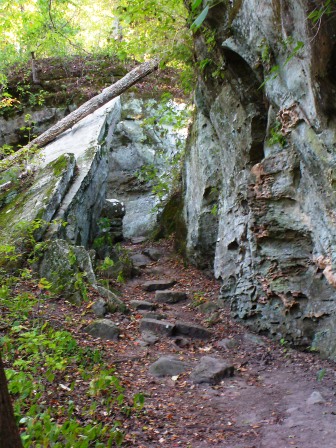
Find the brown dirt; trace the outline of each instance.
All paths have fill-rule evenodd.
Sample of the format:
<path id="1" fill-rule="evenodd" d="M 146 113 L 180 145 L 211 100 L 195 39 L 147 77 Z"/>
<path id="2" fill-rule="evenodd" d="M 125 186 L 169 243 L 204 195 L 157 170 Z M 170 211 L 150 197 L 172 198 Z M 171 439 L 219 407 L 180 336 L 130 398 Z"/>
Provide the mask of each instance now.
<path id="1" fill-rule="evenodd" d="M 216 314 L 204 314 L 195 305 L 196 299 L 203 297 L 205 301 L 216 302 L 219 291 L 219 284 L 191 266 L 185 266 L 180 258 L 173 254 L 169 241 L 154 246 L 161 248 L 165 255 L 157 262 L 153 262 L 141 271 L 141 275 L 127 282 L 122 288 L 122 298 L 127 302 L 134 299 L 153 301 L 155 293 L 143 292 L 142 283 L 151 279 L 174 278 L 177 282 L 175 289 L 188 291 L 189 301 L 173 305 L 160 305 L 158 311 L 166 314 L 168 320 L 182 319 L 208 326 L 213 332 L 213 337 L 208 341 L 191 340 L 187 347 L 178 347 L 171 338 L 162 337 L 158 343 L 144 348 L 140 343 L 139 322 L 142 316 L 139 312 L 128 316 L 117 314 L 108 316 L 113 322 L 118 323 L 122 331 L 122 337 L 117 343 L 90 338 L 82 330 L 94 316 L 87 304 L 80 308 L 72 306 L 62 300 L 46 305 L 47 319 L 55 326 L 70 330 L 81 344 L 99 348 L 104 352 L 104 358 L 108 367 L 115 366 L 117 374 L 130 393 L 142 392 L 145 396 L 145 407 L 140 413 L 132 415 L 122 423 L 126 434 L 124 446 L 143 448 L 165 447 L 204 448 L 216 447 L 229 448 L 336 448 L 336 435 L 335 364 L 321 359 L 316 354 L 300 352 L 290 349 L 285 342 L 281 344 L 253 334 L 240 324 L 231 320 L 227 308 L 222 309 Z M 235 369 L 235 375 L 215 386 L 192 384 L 189 378 L 189 371 L 174 378 L 153 378 L 148 372 L 149 366 L 162 355 L 171 354 L 194 364 L 204 355 L 223 358 L 233 362 Z M 224 338 L 234 338 L 238 343 L 237 347 L 226 350 L 218 344 Z M 320 392 L 325 401 L 311 406 L 306 402 L 314 391 Z M 144 243 L 139 245 L 125 245 L 131 252 L 139 252 L 151 244 Z M 319 382 L 316 377 L 323 368 L 325 373 Z"/>

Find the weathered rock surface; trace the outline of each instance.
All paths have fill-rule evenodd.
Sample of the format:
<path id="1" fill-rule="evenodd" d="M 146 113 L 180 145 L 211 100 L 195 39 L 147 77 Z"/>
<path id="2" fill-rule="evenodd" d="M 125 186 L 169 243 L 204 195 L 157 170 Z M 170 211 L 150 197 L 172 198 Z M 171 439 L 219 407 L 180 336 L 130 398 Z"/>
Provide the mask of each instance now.
<path id="1" fill-rule="evenodd" d="M 81 278 L 82 282 L 88 282 L 95 286 L 96 280 L 89 254 L 84 247 L 73 246 L 64 240 L 52 240 L 49 244 L 45 252 L 39 268 L 40 276 L 46 278 L 52 285 L 52 290 L 57 293 L 62 295 L 69 300 L 78 304 L 80 297 L 80 290 L 76 283 L 78 284 L 78 278 Z"/>
<path id="2" fill-rule="evenodd" d="M 175 325 L 174 333 L 177 334 L 187 336 L 191 338 L 202 339 L 207 339 L 211 337 L 213 333 L 209 330 L 199 325 L 192 323 L 180 321 L 177 321 Z"/>
<path id="3" fill-rule="evenodd" d="M 124 313 L 128 311 L 126 304 L 111 291 L 103 287 L 97 285 L 97 289 L 100 295 L 105 299 L 107 312 L 112 313 L 116 312 L 117 311 L 124 312 Z"/>
<path id="4" fill-rule="evenodd" d="M 98 317 L 104 317 L 108 312 L 107 302 L 103 299 L 98 299 L 92 306 L 91 308 L 94 314 Z"/>
<path id="5" fill-rule="evenodd" d="M 142 341 L 146 344 L 143 345 L 152 345 L 159 341 L 159 337 L 154 334 L 154 333 L 147 331 L 143 331 L 141 334 Z"/>
<path id="6" fill-rule="evenodd" d="M 126 213 L 123 222 L 123 237 L 128 238 L 151 235 L 157 223 L 158 210 L 154 207 L 158 206 L 158 198 L 152 192 L 153 184 L 145 175 L 146 167 L 153 166 L 159 176 L 169 167 L 169 161 L 178 151 L 177 144 L 178 139 L 183 143 L 186 137 L 186 129 L 177 131 L 173 128 L 173 124 L 162 124 L 158 121 L 163 121 L 167 111 L 154 99 L 139 98 L 133 93 L 128 93 L 121 96 L 122 105 L 121 120 L 118 124 L 112 143 L 112 150 L 110 158 L 110 172 L 108 186 L 108 196 L 117 198 L 125 203 Z M 154 114 L 159 114 L 159 118 L 156 123 L 153 123 Z M 153 121 L 148 125 L 148 117 Z M 176 107 L 181 107 L 176 102 Z"/>
<path id="7" fill-rule="evenodd" d="M 233 315 L 258 331 L 302 345 L 311 345 L 324 355 L 336 359 L 336 231 L 334 211 L 336 207 L 334 142 L 336 133 L 335 116 L 335 43 L 332 38 L 336 28 L 336 16 L 324 16 L 322 25 L 317 32 L 312 21 L 308 19 L 309 2 L 273 2 L 247 0 L 243 2 L 224 2 L 210 8 L 205 23 L 216 35 L 216 48 L 210 53 L 202 32 L 195 34 L 196 59 L 216 61 L 221 72 L 212 77 L 213 68 L 209 67 L 200 74 L 195 98 L 197 110 L 187 150 L 185 180 L 185 218 L 188 231 L 186 251 L 190 259 L 201 266 L 214 265 L 215 276 L 222 280 L 222 299 L 229 302 Z M 298 52 L 294 50 L 297 41 L 304 44 Z M 264 91 L 260 86 L 265 81 Z"/>
<path id="8" fill-rule="evenodd" d="M 100 319 L 93 322 L 86 327 L 84 331 L 94 337 L 98 337 L 103 339 L 112 340 L 118 340 L 120 331 L 118 327 L 109 320 L 107 319 Z"/>
<path id="9" fill-rule="evenodd" d="M 143 284 L 143 289 L 146 291 L 150 292 L 160 290 L 164 290 L 168 289 L 173 286 L 176 282 L 175 280 L 171 279 L 166 279 L 164 280 L 158 280 L 148 281 L 144 283 Z"/>
<path id="10" fill-rule="evenodd" d="M 187 299 L 187 294 L 183 291 L 164 290 L 162 291 L 157 291 L 155 295 L 155 300 L 160 303 L 163 303 L 174 304 Z"/>
<path id="11" fill-rule="evenodd" d="M 159 320 L 148 318 L 143 318 L 140 323 L 140 331 L 148 331 L 157 335 L 166 336 L 171 336 L 175 327 L 171 322 L 164 320 Z"/>
<path id="12" fill-rule="evenodd" d="M 198 364 L 192 371 L 190 377 L 193 382 L 199 384 L 204 383 L 213 384 L 217 384 L 224 378 L 233 376 L 234 368 L 231 364 L 224 360 L 207 356 L 201 358 Z"/>
<path id="13" fill-rule="evenodd" d="M 188 363 L 183 362 L 176 357 L 172 356 L 164 356 L 160 358 L 150 366 L 149 371 L 152 375 L 157 377 L 172 376 L 178 375 L 182 373 L 189 367 Z"/>

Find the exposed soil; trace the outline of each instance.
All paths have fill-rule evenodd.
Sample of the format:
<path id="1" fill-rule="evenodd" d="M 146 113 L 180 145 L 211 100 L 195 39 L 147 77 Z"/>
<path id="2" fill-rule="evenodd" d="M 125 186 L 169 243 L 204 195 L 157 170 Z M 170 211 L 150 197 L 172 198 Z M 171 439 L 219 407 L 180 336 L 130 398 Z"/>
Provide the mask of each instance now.
<path id="1" fill-rule="evenodd" d="M 81 344 L 99 348 L 103 351 L 107 367 L 115 366 L 116 374 L 131 393 L 143 392 L 145 396 L 145 407 L 140 413 L 131 415 L 123 424 L 126 435 L 124 446 L 143 448 L 165 447 L 206 448 L 212 447 L 239 448 L 336 448 L 336 433 L 335 364 L 319 358 L 316 354 L 299 352 L 288 347 L 284 340 L 281 344 L 253 334 L 240 324 L 231 320 L 227 309 L 223 308 L 210 314 L 203 313 L 198 305 L 203 302 L 217 302 L 219 284 L 191 266 L 185 266 L 180 258 L 173 254 L 169 241 L 155 245 L 148 243 L 125 245 L 131 252 L 138 253 L 148 246 L 158 247 L 163 255 L 159 261 L 151 263 L 141 270 L 140 275 L 122 286 L 122 297 L 124 301 L 137 300 L 154 301 L 155 292 L 145 292 L 141 284 L 150 279 L 174 278 L 177 282 L 173 289 L 187 291 L 189 300 L 172 305 L 159 305 L 156 311 L 166 315 L 169 321 L 181 320 L 198 323 L 211 329 L 213 336 L 210 340 L 184 340 L 185 346 L 178 346 L 173 338 L 162 337 L 152 346 L 142 346 L 139 323 L 143 316 L 138 312 L 126 316 L 118 313 L 106 316 L 121 327 L 121 338 L 117 343 L 93 338 L 82 332 L 87 323 L 95 318 L 89 306 L 75 307 L 64 301 L 50 302 L 44 306 L 47 318 L 53 325 L 71 331 Z M 194 385 L 189 378 L 190 370 L 175 377 L 155 378 L 147 370 L 161 355 L 174 355 L 194 365 L 204 355 L 226 359 L 233 363 L 235 370 L 234 376 L 223 380 L 217 385 Z M 325 401 L 313 404 L 308 401 L 313 392 L 319 392 Z M 227 338 L 231 340 L 230 348 L 221 347 L 221 341 Z"/>

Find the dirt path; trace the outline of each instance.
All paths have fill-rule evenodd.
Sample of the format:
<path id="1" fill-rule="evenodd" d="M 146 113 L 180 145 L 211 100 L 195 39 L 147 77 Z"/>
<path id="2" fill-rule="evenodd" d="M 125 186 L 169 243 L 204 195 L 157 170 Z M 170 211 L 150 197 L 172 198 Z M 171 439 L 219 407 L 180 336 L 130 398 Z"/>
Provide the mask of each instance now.
<path id="1" fill-rule="evenodd" d="M 140 414 L 131 416 L 124 426 L 127 435 L 125 446 L 142 448 L 163 447 L 206 448 L 210 447 L 241 448 L 336 448 L 336 432 L 335 365 L 320 359 L 312 353 L 301 353 L 290 349 L 284 341 L 282 345 L 251 333 L 230 319 L 228 311 L 208 304 L 217 302 L 219 286 L 215 280 L 207 278 L 204 274 L 190 266 L 184 266 L 182 261 L 172 254 L 169 244 L 154 245 L 162 255 L 158 261 L 148 261 L 147 267 L 139 268 L 139 276 L 127 282 L 122 288 L 122 297 L 128 304 L 132 300 L 142 300 L 154 302 L 155 292 L 144 292 L 143 282 L 171 278 L 178 281 L 172 289 L 187 291 L 189 299 L 175 304 L 159 304 L 154 312 L 164 315 L 166 320 L 173 323 L 179 320 L 196 323 L 212 331 L 210 339 L 177 338 L 160 336 L 157 342 L 147 344 L 142 340 L 139 328 L 144 312 L 136 311 L 130 315 L 114 314 L 106 317 L 119 325 L 122 333 L 119 342 L 104 341 L 80 335 L 91 344 L 102 348 L 110 365 L 115 365 L 117 374 L 133 393 L 142 392 L 145 396 L 145 409 Z M 215 384 L 195 384 L 189 379 L 190 372 L 204 355 L 223 359 L 234 365 L 234 375 Z M 148 370 L 150 365 L 163 355 L 173 355 L 191 366 L 184 372 L 178 375 L 159 377 L 152 376 Z M 127 249 L 140 255 L 150 244 L 127 244 Z M 94 318 L 92 311 L 81 313 L 81 330 L 89 320 Z M 212 307 L 211 314 L 200 311 Z"/>

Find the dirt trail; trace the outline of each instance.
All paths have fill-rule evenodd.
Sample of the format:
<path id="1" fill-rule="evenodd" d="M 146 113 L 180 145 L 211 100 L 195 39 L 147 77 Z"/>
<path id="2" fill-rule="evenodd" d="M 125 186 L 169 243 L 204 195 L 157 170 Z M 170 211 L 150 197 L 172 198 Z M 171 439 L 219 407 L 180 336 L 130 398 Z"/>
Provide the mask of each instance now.
<path id="1" fill-rule="evenodd" d="M 126 283 L 122 288 L 122 298 L 127 302 L 134 300 L 144 300 L 154 302 L 155 292 L 144 292 L 143 283 L 149 280 L 171 278 L 178 282 L 172 289 L 187 291 L 189 299 L 175 304 L 159 304 L 155 312 L 164 314 L 169 322 L 180 320 L 197 323 L 212 330 L 212 338 L 204 340 L 184 337 L 177 338 L 162 336 L 153 345 L 145 345 L 138 327 L 144 314 L 137 311 L 128 316 L 114 314 L 106 317 L 119 324 L 122 338 L 117 342 L 94 340 L 94 344 L 102 346 L 111 364 L 116 361 L 115 366 L 118 375 L 133 393 L 141 392 L 145 394 L 145 409 L 141 414 L 131 416 L 124 428 L 127 434 L 124 446 L 143 448 L 161 447 L 208 448 L 212 447 L 233 448 L 336 448 L 336 433 L 335 364 L 319 359 L 316 354 L 299 352 L 289 348 L 285 342 L 279 344 L 249 332 L 246 328 L 231 320 L 227 309 L 216 310 L 214 306 L 203 304 L 217 302 L 219 284 L 191 266 L 184 266 L 183 262 L 171 252 L 169 242 L 158 245 L 142 244 L 126 244 L 127 249 L 138 255 L 150 246 L 157 248 L 161 255 L 159 261 L 149 261 L 146 267 L 139 268 L 139 275 Z M 194 384 L 189 377 L 191 369 L 204 355 L 225 359 L 235 366 L 234 376 L 224 379 L 216 385 Z M 159 378 L 152 376 L 148 370 L 150 365 L 163 355 L 174 355 L 192 366 L 180 375 Z M 205 308 L 213 308 L 211 313 L 201 312 Z M 93 319 L 92 314 L 88 312 L 87 319 Z"/>

